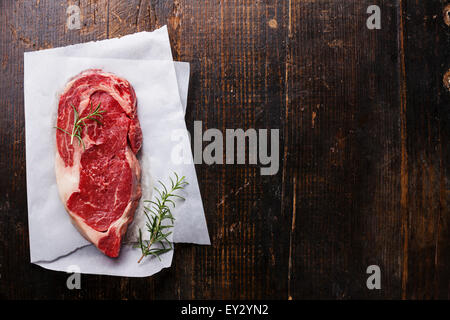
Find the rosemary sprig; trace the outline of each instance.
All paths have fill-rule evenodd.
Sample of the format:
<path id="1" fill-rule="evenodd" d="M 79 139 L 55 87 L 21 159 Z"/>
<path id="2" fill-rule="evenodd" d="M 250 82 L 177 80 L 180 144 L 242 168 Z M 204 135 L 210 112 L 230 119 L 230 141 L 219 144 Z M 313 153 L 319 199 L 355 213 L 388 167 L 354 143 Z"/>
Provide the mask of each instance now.
<path id="1" fill-rule="evenodd" d="M 144 212 L 147 218 L 146 226 L 148 231 L 150 234 L 150 240 L 142 240 L 142 232 L 139 228 L 139 234 L 137 247 L 141 248 L 142 255 L 138 261 L 139 264 L 143 258 L 150 255 L 158 257 L 172 249 L 172 245 L 168 238 L 172 231 L 167 231 L 174 226 L 172 225 L 175 219 L 172 215 L 170 205 L 175 208 L 175 203 L 172 198 L 179 198 L 184 199 L 183 197 L 174 193 L 175 191 L 183 189 L 188 183 L 183 175 L 181 178 L 174 172 L 175 180 L 170 177 L 171 185 L 170 191 L 161 181 L 157 181 L 163 186 L 161 190 L 155 187 L 157 194 L 154 201 L 152 200 L 145 200 L 144 202 L 152 204 L 149 207 L 144 205 Z M 153 248 L 153 244 L 159 244 L 160 248 Z M 166 220 L 168 223 L 163 224 Z"/>
<path id="2" fill-rule="evenodd" d="M 93 111 L 93 106 L 91 101 L 90 108 L 90 112 L 87 116 L 80 118 L 80 116 L 74 105 L 72 103 L 71 105 L 74 111 L 74 123 L 73 128 L 71 133 L 59 127 L 55 126 L 55 128 L 71 136 L 71 144 L 73 144 L 74 137 L 78 139 L 80 145 L 83 145 L 83 149 L 85 149 L 85 145 L 81 136 L 82 130 L 86 125 L 86 120 L 93 120 L 101 125 L 103 123 L 97 118 L 103 118 L 102 114 L 105 110 L 100 109 L 101 103 L 99 103 Z"/>

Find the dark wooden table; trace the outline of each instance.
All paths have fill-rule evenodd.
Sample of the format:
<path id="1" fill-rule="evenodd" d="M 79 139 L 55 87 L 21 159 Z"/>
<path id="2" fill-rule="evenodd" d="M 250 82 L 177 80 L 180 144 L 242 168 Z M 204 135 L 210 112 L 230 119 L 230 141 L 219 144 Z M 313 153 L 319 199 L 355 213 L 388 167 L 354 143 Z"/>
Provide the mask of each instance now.
<path id="1" fill-rule="evenodd" d="M 444 84 L 444 74 L 450 67 L 450 27 L 444 23 L 446 1 L 380 0 L 312 0 L 245 1 L 161 0 L 23 1 L 1 0 L 0 5 L 0 298 L 129 299 L 265 298 L 282 299 L 327 298 L 448 299 L 450 294 L 450 236 L 449 232 L 450 156 L 449 92 Z M 67 290 L 66 285 L 67 274 L 45 270 L 29 263 L 26 180 L 26 167 L 25 152 L 23 86 L 23 52 L 121 36 L 143 30 L 153 30 L 166 24 L 169 30 L 174 59 L 191 62 L 191 76 L 186 123 L 192 134 L 194 120 L 203 120 L 203 128 L 280 129 L 280 171 L 274 176 L 261 176 L 256 165 L 196 165 L 197 172 L 212 242 L 211 246 L 177 245 L 172 267 L 152 277 L 141 279 L 82 275 L 82 290 Z M 367 6 L 380 5 L 382 22 L 380 31 L 366 28 Z M 71 3 L 81 7 L 81 30 L 68 30 L 66 9 Z M 366 268 L 373 263 L 381 268 L 381 290 L 368 290 Z"/>

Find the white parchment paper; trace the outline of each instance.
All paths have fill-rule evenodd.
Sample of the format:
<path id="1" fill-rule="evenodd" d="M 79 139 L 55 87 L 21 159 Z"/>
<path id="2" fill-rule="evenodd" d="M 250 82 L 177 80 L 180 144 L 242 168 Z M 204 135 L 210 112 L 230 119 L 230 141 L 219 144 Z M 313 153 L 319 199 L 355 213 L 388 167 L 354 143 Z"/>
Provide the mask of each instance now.
<path id="1" fill-rule="evenodd" d="M 25 54 L 25 100 L 27 179 L 31 261 L 48 269 L 66 271 L 70 265 L 77 265 L 83 273 L 88 273 L 130 276 L 148 276 L 171 264 L 173 251 L 162 256 L 162 261 L 155 259 L 146 259 L 139 266 L 136 262 L 140 255 L 140 250 L 134 249 L 129 245 L 123 245 L 119 259 L 107 258 L 82 237 L 71 224 L 58 195 L 54 170 L 54 115 L 58 97 L 57 93 L 61 91 L 69 78 L 88 68 L 100 68 L 128 79 L 135 89 L 138 100 L 138 113 L 144 136 L 144 142 L 140 157 L 142 167 L 149 173 L 145 177 L 151 181 L 147 183 L 143 182 L 143 195 L 149 195 L 151 185 L 158 179 L 168 183 L 168 175 L 173 171 L 183 174 L 190 183 L 185 192 L 186 201 L 177 204 L 174 214 L 176 218 L 173 241 L 206 244 L 210 243 L 188 137 L 184 120 L 189 76 L 189 65 L 185 63 L 172 63 L 166 28 L 162 28 L 152 33 L 140 33 L 122 38 L 41 51 Z M 113 56 L 127 56 L 132 59 L 164 57 L 163 61 L 98 58 L 66 58 L 59 55 L 70 55 L 74 52 L 82 56 L 88 57 L 91 52 L 98 56 L 100 50 L 95 50 L 94 45 L 104 48 Z M 135 239 L 137 229 L 143 220 L 138 211 L 135 220 L 127 235 L 127 239 Z M 118 55 L 116 51 L 123 46 L 116 41 L 124 40 L 129 48 L 135 43 L 139 43 L 138 48 L 130 53 L 128 49 Z M 137 54 L 136 51 L 148 49 L 144 44 L 145 35 L 151 44 L 149 54 Z M 174 151 L 183 150 L 186 162 L 181 164 L 178 158 L 173 156 Z M 105 48 L 101 42 L 110 42 Z"/>
<path id="2" fill-rule="evenodd" d="M 29 54 L 41 54 L 65 57 L 78 57 L 101 58 L 111 58 L 137 60 L 168 60 L 173 61 L 167 27 L 164 26 L 152 32 L 140 32 L 124 36 L 120 38 L 116 38 L 77 44 L 56 48 L 41 50 Z"/>

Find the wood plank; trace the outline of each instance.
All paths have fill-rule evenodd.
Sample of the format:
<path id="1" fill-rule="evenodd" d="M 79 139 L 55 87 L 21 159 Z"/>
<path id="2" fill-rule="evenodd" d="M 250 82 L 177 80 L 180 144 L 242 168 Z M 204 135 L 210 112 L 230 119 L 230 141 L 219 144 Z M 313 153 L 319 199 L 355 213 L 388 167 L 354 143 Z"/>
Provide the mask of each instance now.
<path id="1" fill-rule="evenodd" d="M 450 28 L 444 24 L 443 10 L 447 1 L 433 1 L 427 2 L 403 1 L 405 68 L 405 82 L 407 93 L 404 112 L 405 122 L 404 132 L 405 142 L 403 149 L 407 156 L 406 207 L 407 218 L 403 221 L 406 230 L 404 267 L 406 271 L 403 282 L 403 297 L 413 299 L 449 299 L 450 275 L 449 268 L 450 258 L 449 229 L 450 215 L 448 204 L 449 200 L 450 152 L 448 145 L 450 138 L 449 116 L 450 94 L 443 84 L 443 76 L 450 68 Z"/>
<path id="2" fill-rule="evenodd" d="M 379 1 L 383 18 L 381 30 L 368 30 L 366 26 L 366 10 L 372 1 L 293 1 L 290 6 L 291 30 L 288 40 L 288 96 L 286 157 L 288 162 L 284 176 L 287 190 L 283 202 L 285 209 L 297 217 L 292 227 L 292 264 L 291 293 L 293 298 L 328 298 L 332 299 L 400 297 L 399 253 L 401 249 L 400 224 L 400 171 L 399 106 L 397 73 L 398 67 L 397 42 L 397 7 L 389 1 Z M 368 290 L 366 286 L 366 268 L 372 264 L 380 266 L 382 274 L 382 290 Z"/>
<path id="3" fill-rule="evenodd" d="M 217 128 L 224 132 L 228 128 L 281 128 L 281 117 L 284 113 L 283 101 L 284 65 L 279 63 L 284 54 L 285 13 L 284 2 L 276 2 L 272 5 L 250 1 L 209 1 L 205 3 L 191 3 L 187 1 L 182 4 L 180 12 L 182 28 L 179 35 L 171 38 L 180 39 L 180 43 L 175 45 L 180 59 L 191 63 L 191 83 L 186 120 L 189 129 L 193 135 L 193 120 L 203 121 L 203 129 Z M 182 293 L 181 298 L 276 298 L 285 297 L 287 253 L 277 249 L 287 246 L 286 232 L 290 226 L 280 216 L 280 175 L 261 177 L 255 166 L 205 165 L 197 167 L 203 199 L 209 199 L 204 202 L 210 233 L 212 237 L 212 247 L 193 247 L 191 284 L 185 280 L 184 287 L 192 287 L 192 292 Z M 187 264 L 185 257 L 177 251 L 176 266 Z M 278 21 L 276 29 L 268 25 L 271 20 Z M 177 270 L 176 276 L 183 278 L 183 270 Z"/>

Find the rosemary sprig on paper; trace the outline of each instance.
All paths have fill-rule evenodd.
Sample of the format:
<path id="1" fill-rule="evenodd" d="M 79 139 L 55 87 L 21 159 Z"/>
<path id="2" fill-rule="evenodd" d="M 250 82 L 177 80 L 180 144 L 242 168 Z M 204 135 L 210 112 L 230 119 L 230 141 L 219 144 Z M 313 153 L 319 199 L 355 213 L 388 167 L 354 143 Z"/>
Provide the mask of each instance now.
<path id="1" fill-rule="evenodd" d="M 147 218 L 146 226 L 148 231 L 150 234 L 150 240 L 142 240 L 142 232 L 139 228 L 138 246 L 141 249 L 142 255 L 138 262 L 139 264 L 143 258 L 150 255 L 158 257 L 160 260 L 160 255 L 172 250 L 172 245 L 168 238 L 172 231 L 168 231 L 173 227 L 173 223 L 175 219 L 172 215 L 170 205 L 174 208 L 175 206 L 174 198 L 179 198 L 184 199 L 183 197 L 174 193 L 178 190 L 184 189 L 188 183 L 183 175 L 181 178 L 175 173 L 175 180 L 170 177 L 171 185 L 170 191 L 161 181 L 157 181 L 163 186 L 161 190 L 155 187 L 157 194 L 154 201 L 152 200 L 145 200 L 144 202 L 152 204 L 149 206 L 144 206 L 144 212 Z M 156 244 L 160 244 L 157 249 L 152 246 Z"/>
<path id="2" fill-rule="evenodd" d="M 86 127 L 86 120 L 93 120 L 101 125 L 103 123 L 97 118 L 102 118 L 102 113 L 106 112 L 100 108 L 101 103 L 99 103 L 93 111 L 92 101 L 90 107 L 90 113 L 86 116 L 81 118 L 78 112 L 72 103 L 71 105 L 74 111 L 74 123 L 73 128 L 71 133 L 59 127 L 55 126 L 55 128 L 71 136 L 71 144 L 73 144 L 74 137 L 78 139 L 80 145 L 83 145 L 83 149 L 85 149 L 85 145 L 81 136 L 82 130 L 85 125 Z"/>

